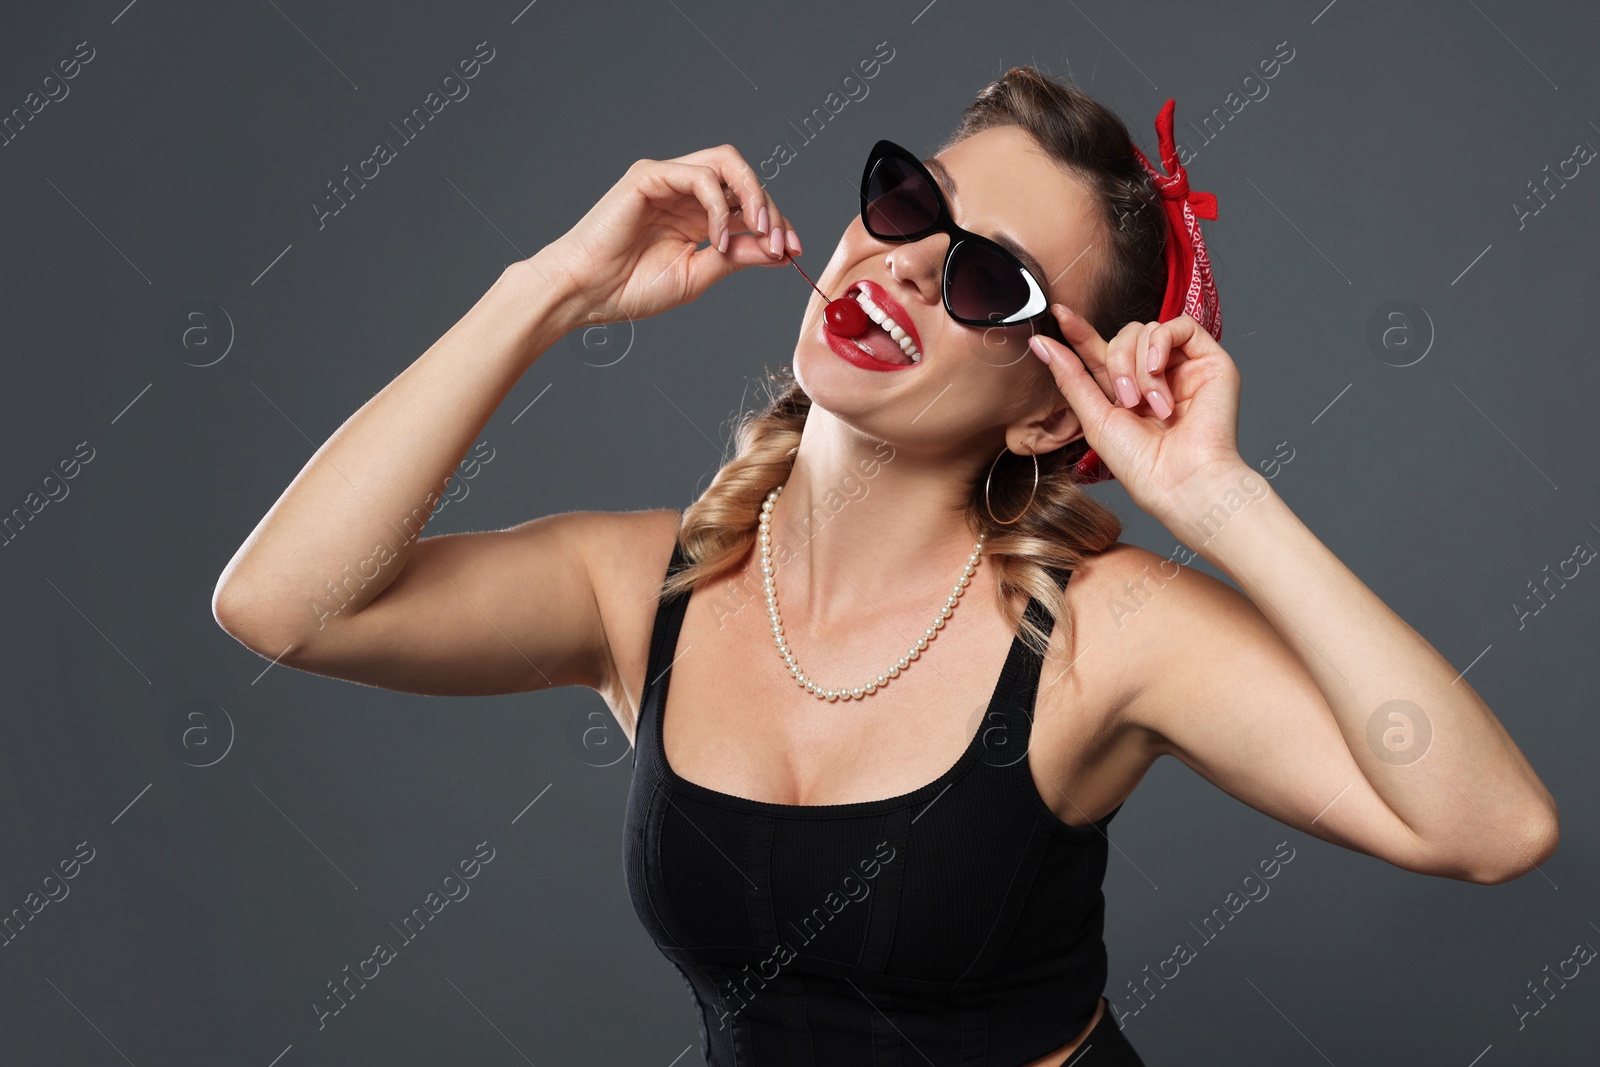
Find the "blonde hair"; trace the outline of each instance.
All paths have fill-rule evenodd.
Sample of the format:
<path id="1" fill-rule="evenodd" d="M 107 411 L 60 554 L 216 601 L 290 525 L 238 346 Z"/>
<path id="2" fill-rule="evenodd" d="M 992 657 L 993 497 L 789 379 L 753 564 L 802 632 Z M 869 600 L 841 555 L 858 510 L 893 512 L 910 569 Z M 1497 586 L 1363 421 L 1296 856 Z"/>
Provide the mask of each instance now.
<path id="1" fill-rule="evenodd" d="M 1087 309 L 1079 309 L 1104 338 L 1114 335 L 1126 321 L 1155 319 L 1163 296 L 1165 220 L 1146 172 L 1134 156 L 1127 128 L 1115 114 L 1074 86 L 1051 79 L 1031 67 L 1015 67 L 979 92 L 945 147 L 990 127 L 1013 125 L 1025 128 L 1052 158 L 1088 180 L 1101 205 L 1109 244 Z M 1119 517 L 1085 491 L 1073 471 L 1088 445 L 1081 439 L 1038 457 L 1038 490 L 1034 491 L 1033 459 L 1013 454 L 1000 457 L 990 478 L 988 507 L 985 502 L 986 465 L 971 482 L 962 508 L 970 526 L 985 534 L 985 563 L 995 569 L 996 607 L 1011 629 L 1043 657 L 1051 638 L 1013 603 L 1018 592 L 1035 597 L 1058 623 L 1070 647 L 1072 621 L 1066 616 L 1063 585 L 1082 561 L 1115 545 L 1123 529 Z M 788 480 L 811 402 L 787 365 L 766 376 L 767 405 L 742 416 L 735 430 L 736 454 L 721 466 L 704 492 L 682 512 L 677 537 L 687 564 L 662 582 L 659 596 L 675 598 L 742 562 L 755 545 L 759 510 L 769 490 Z M 991 518 L 989 507 L 1002 517 L 1021 516 L 1008 525 Z"/>

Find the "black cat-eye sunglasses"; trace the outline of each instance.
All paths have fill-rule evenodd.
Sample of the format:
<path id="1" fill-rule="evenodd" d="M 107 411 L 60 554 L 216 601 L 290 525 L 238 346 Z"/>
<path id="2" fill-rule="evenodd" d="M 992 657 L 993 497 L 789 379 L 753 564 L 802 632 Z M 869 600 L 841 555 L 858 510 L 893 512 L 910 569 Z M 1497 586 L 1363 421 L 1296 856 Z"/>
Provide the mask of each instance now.
<path id="1" fill-rule="evenodd" d="M 914 241 L 936 233 L 947 233 L 951 238 L 942 269 L 942 298 L 948 314 L 960 323 L 977 326 L 1016 326 L 1044 317 L 1046 333 L 1057 332 L 1044 285 L 1013 253 L 993 240 L 956 226 L 938 182 L 916 155 L 889 140 L 879 140 L 872 148 L 863 171 L 860 188 L 860 214 L 867 232 L 879 240 L 894 242 Z"/>

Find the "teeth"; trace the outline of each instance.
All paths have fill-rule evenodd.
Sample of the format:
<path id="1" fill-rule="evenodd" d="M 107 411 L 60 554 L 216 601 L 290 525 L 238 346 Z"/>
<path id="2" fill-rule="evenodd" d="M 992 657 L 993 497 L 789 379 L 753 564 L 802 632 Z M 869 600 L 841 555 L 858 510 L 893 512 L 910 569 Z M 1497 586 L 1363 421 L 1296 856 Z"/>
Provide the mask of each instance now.
<path id="1" fill-rule="evenodd" d="M 885 329 L 891 337 L 911 359 L 915 363 L 919 363 L 923 356 L 906 331 L 897 324 L 862 291 L 857 291 L 853 296 L 872 321 Z"/>

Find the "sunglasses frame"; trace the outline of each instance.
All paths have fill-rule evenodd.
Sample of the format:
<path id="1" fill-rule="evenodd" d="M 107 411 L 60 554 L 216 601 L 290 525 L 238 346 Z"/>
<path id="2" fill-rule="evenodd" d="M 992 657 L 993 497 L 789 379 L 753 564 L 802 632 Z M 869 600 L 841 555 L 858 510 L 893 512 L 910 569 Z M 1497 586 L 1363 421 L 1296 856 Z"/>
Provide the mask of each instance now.
<path id="1" fill-rule="evenodd" d="M 903 243 L 922 239 L 935 233 L 944 233 L 952 237 L 941 269 L 941 295 L 945 310 L 952 319 L 966 325 L 996 328 L 1014 328 L 1046 319 L 1045 332 L 1054 335 L 1058 334 L 1045 286 L 1011 251 L 991 239 L 963 228 L 955 223 L 941 185 L 917 156 L 903 147 L 886 139 L 879 139 L 871 150 L 864 167 L 859 189 L 861 221 L 868 234 L 882 242 Z M 1036 301 L 1042 302 L 1040 310 L 1010 321 L 964 317 L 953 310 L 950 292 L 951 266 L 959 250 L 968 243 L 996 253 L 1023 275 L 1032 291 L 1024 310 Z M 932 224 L 917 232 L 908 234 L 882 235 L 874 231 L 868 221 L 869 198 L 868 191 L 873 174 L 880 162 L 891 157 L 905 163 L 926 181 L 936 198 L 938 213 Z"/>

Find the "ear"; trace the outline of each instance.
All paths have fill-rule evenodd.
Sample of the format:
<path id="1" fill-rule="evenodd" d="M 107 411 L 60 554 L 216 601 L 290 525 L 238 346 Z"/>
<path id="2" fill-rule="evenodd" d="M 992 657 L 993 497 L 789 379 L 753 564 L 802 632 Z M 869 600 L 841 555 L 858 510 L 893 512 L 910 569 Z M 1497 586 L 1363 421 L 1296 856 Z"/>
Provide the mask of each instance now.
<path id="1" fill-rule="evenodd" d="M 1076 413 L 1056 391 L 1050 407 L 1042 413 L 1034 413 L 1010 427 L 1008 439 L 1020 454 L 1027 454 L 1030 442 L 1036 452 L 1041 455 L 1054 451 L 1084 436 L 1084 429 Z"/>

